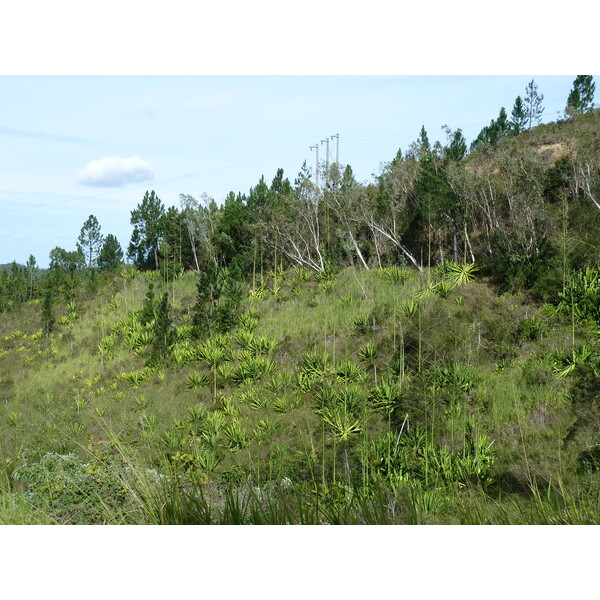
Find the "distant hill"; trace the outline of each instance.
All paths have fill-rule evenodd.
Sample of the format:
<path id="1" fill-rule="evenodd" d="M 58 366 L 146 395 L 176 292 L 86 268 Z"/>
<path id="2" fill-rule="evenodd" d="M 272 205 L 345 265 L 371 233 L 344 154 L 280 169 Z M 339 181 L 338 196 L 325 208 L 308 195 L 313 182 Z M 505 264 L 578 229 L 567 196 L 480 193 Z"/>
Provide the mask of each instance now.
<path id="1" fill-rule="evenodd" d="M 13 263 L 12 262 L 10 263 L 0 264 L 0 271 L 6 270 L 10 270 L 12 266 Z M 16 264 L 20 267 L 24 267 L 25 266 L 18 263 Z"/>

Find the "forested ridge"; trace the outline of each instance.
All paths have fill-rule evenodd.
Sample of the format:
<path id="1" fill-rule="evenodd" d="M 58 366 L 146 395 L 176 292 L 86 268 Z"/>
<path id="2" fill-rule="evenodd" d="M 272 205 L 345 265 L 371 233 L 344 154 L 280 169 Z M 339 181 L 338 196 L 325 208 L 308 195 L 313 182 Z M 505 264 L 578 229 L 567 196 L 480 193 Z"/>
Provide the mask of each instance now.
<path id="1" fill-rule="evenodd" d="M 432 142 L 422 127 L 415 142 L 380 167 L 370 183 L 357 182 L 350 165 L 320 164 L 318 176 L 305 164 L 291 182 L 279 168 L 270 183 L 263 177 L 246 194 L 230 192 L 220 206 L 209 196 L 180 195 L 179 206 L 167 206 L 149 189 L 129 218 L 133 233 L 126 249 L 90 214 L 71 250 L 53 248 L 48 270 L 39 270 L 35 257 L 0 268 L 0 453 L 3 459 L 0 516 L 3 522 L 224 523 L 597 523 L 599 514 L 600 238 L 600 111 L 594 108 L 592 76 L 576 77 L 563 119 L 540 125 L 543 98 L 533 80 L 508 113 L 504 107 L 469 147 L 461 131 L 444 127 L 445 142 Z"/>

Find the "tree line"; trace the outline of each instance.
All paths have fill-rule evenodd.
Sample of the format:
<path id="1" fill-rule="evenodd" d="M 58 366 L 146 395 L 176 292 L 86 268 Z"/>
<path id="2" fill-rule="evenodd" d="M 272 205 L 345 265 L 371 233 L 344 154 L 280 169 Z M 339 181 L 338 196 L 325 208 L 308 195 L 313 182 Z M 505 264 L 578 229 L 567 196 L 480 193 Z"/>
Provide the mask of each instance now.
<path id="1" fill-rule="evenodd" d="M 468 147 L 462 131 L 444 126 L 446 141 L 431 143 L 423 126 L 415 142 L 382 166 L 370 183 L 358 183 L 349 164 L 319 165 L 318 177 L 305 163 L 292 183 L 279 168 L 269 184 L 263 175 L 247 194 L 230 192 L 220 206 L 205 193 L 198 198 L 181 193 L 178 206 L 166 207 L 154 191 L 147 191 L 141 203 L 131 213 L 132 236 L 125 253 L 114 234 L 102 235 L 98 219 L 91 214 L 82 226 L 74 251 L 56 247 L 50 253 L 50 267 L 42 276 L 32 255 L 25 266 L 15 264 L 0 273 L 0 312 L 32 299 L 60 295 L 70 300 L 81 286 L 121 267 L 125 258 L 140 270 L 161 271 L 168 280 L 189 269 L 210 278 L 222 268 L 249 279 L 255 287 L 264 283 L 268 275 L 293 266 L 324 272 L 352 265 L 364 269 L 402 263 L 420 270 L 444 262 L 472 262 L 501 285 L 532 289 L 543 295 L 569 272 L 596 257 L 600 241 L 586 227 L 600 212 L 598 112 L 593 103 L 595 88 L 592 76 L 580 75 L 573 82 L 563 119 L 542 126 L 543 97 L 533 79 L 526 87 L 524 97 L 517 96 L 509 118 L 504 106 Z"/>

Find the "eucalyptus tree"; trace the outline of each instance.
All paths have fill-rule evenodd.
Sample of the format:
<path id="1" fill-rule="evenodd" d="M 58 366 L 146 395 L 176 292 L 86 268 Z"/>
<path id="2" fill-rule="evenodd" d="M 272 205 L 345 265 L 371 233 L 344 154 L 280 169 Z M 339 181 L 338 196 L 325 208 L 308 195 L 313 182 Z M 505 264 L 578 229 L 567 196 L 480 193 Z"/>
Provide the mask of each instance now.
<path id="1" fill-rule="evenodd" d="M 410 236 L 410 227 L 415 210 L 416 202 L 416 185 L 422 169 L 420 162 L 414 158 L 414 152 L 404 158 L 399 153 L 393 161 L 382 165 L 380 173 L 377 177 L 377 195 L 374 201 L 373 211 L 364 211 L 364 216 L 370 229 L 382 235 L 401 255 L 418 269 L 422 270 L 421 266 L 410 249 L 406 239 Z"/>
<path id="2" fill-rule="evenodd" d="M 351 166 L 347 165 L 342 172 L 336 163 L 329 169 L 329 178 L 332 183 L 330 187 L 323 190 L 322 201 L 333 218 L 338 230 L 337 236 L 345 251 L 351 257 L 354 253 L 362 267 L 368 270 L 369 266 L 361 244 L 361 229 L 366 225 L 365 214 L 365 188 L 356 181 Z"/>
<path id="3" fill-rule="evenodd" d="M 188 239 L 193 261 L 193 268 L 196 272 L 200 272 L 201 264 L 209 259 L 216 260 L 214 249 L 211 241 L 217 225 L 218 210 L 214 199 L 203 192 L 199 201 L 190 195 L 180 194 L 180 209 L 185 230 Z"/>
<path id="4" fill-rule="evenodd" d="M 258 224 L 256 229 L 261 241 L 261 247 L 265 246 L 276 250 L 294 264 L 317 271 L 324 271 L 326 267 L 326 261 L 323 249 L 323 224 L 322 205 L 317 191 L 311 179 L 311 173 L 305 162 L 296 178 L 292 189 L 286 189 L 284 193 L 280 193 L 281 201 L 271 208 L 269 221 Z"/>

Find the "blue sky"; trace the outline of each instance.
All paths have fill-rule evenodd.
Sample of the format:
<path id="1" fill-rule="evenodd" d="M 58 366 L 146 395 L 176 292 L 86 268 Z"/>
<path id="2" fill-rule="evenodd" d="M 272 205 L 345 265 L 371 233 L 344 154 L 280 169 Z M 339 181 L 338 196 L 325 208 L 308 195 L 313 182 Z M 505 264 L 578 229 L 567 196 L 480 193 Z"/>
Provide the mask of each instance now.
<path id="1" fill-rule="evenodd" d="M 120 76 L 0 76 L 0 264 L 14 260 L 24 263 L 31 252 L 43 267 L 47 264 L 49 251 L 57 245 L 72 250 L 82 225 L 90 214 L 97 216 L 104 234 L 114 233 L 125 250 L 131 234 L 130 211 L 140 203 L 147 189 L 154 189 L 165 205 L 178 205 L 181 192 L 198 197 L 204 191 L 220 203 L 229 191 L 246 192 L 264 175 L 269 183 L 280 166 L 292 181 L 305 161 L 314 168 L 315 155 L 310 146 L 320 143 L 320 157 L 324 159 L 325 147 L 320 141 L 339 133 L 341 163 L 351 165 L 359 181 L 369 181 L 382 162 L 391 160 L 399 148 L 406 149 L 424 124 L 431 140 L 445 141 L 442 125 L 462 129 L 469 142 L 505 106 L 509 114 L 517 94 L 523 96 L 527 82 L 534 78 L 544 96 L 545 120 L 556 120 L 556 112 L 563 110 L 574 76 Z M 333 159 L 336 143 L 330 142 L 330 152 Z"/>

